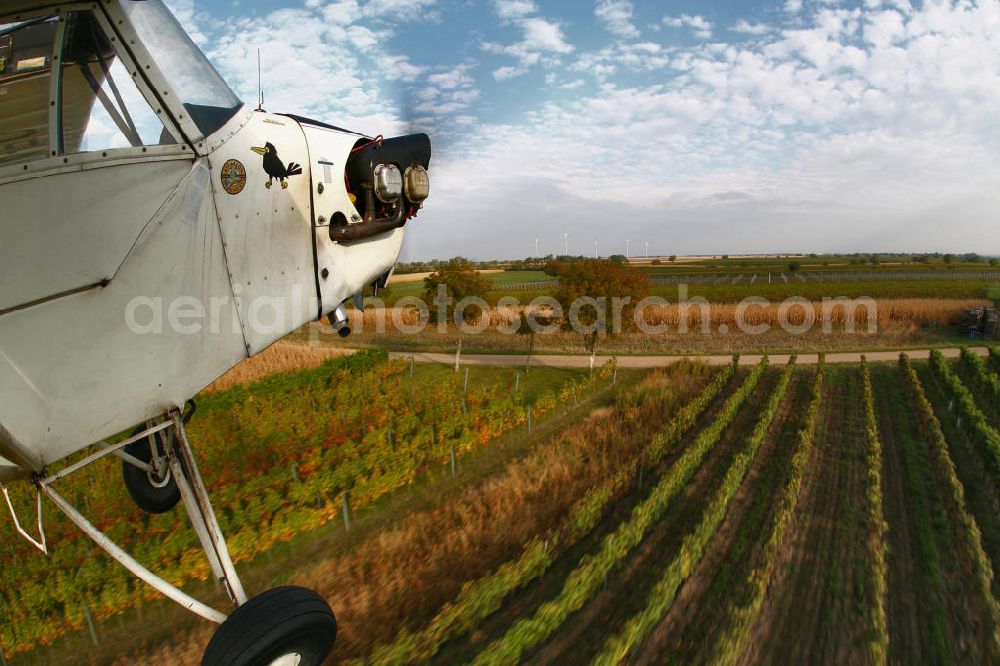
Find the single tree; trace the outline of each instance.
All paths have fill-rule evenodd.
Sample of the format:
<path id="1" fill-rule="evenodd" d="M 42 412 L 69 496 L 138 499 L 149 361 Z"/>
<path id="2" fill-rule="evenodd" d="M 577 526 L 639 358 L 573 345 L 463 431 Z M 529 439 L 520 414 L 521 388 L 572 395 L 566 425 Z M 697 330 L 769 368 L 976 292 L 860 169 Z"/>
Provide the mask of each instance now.
<path id="1" fill-rule="evenodd" d="M 575 324 L 580 324 L 585 349 L 593 355 L 599 334 L 613 335 L 630 329 L 635 325 L 634 316 L 636 305 L 649 294 L 651 283 L 641 272 L 610 260 L 589 259 L 563 262 L 559 261 L 548 262 L 546 272 L 556 277 L 559 282 L 554 296 L 563 310 L 562 328 L 572 330 Z M 574 322 L 571 313 L 577 318 Z"/>
<path id="2" fill-rule="evenodd" d="M 490 289 L 490 285 L 480 274 L 473 263 L 463 257 L 455 257 L 447 262 L 439 265 L 434 272 L 424 279 L 424 288 L 423 299 L 427 304 L 432 316 L 432 321 L 437 321 L 443 316 L 447 322 L 454 318 L 455 305 L 464 298 L 471 297 L 485 298 Z M 481 304 L 471 304 L 463 308 L 461 323 L 475 324 L 484 314 Z M 442 286 L 444 298 L 442 300 Z"/>

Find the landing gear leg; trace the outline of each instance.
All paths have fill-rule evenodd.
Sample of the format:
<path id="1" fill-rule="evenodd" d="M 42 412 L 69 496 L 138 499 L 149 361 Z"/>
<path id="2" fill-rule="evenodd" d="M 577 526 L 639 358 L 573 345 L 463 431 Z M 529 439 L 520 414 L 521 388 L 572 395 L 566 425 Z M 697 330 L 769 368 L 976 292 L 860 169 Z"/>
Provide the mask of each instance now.
<path id="1" fill-rule="evenodd" d="M 335 617 L 327 602 L 312 591 L 298 587 L 282 587 L 269 590 L 249 600 L 237 575 L 196 464 L 179 415 L 175 415 L 177 438 L 175 454 L 168 459 L 181 496 L 217 579 L 223 584 L 236 608 L 217 631 L 208 645 L 202 662 L 204 666 L 319 666 L 334 645 L 337 629 Z"/>
<path id="2" fill-rule="evenodd" d="M 40 494 L 48 497 L 74 523 L 98 545 L 134 574 L 162 593 L 196 614 L 221 625 L 210 642 L 203 658 L 203 666 L 319 666 L 333 647 L 337 631 L 335 616 L 326 601 L 312 591 L 297 587 L 279 587 L 249 599 L 237 574 L 186 436 L 181 412 L 177 411 L 168 415 L 168 421 L 149 428 L 116 445 L 105 445 L 102 450 L 48 477 L 37 476 L 33 480 Z M 147 569 L 104 535 L 52 487 L 53 483 L 100 458 L 114 453 L 134 442 L 167 430 L 171 431 L 165 453 L 170 473 L 215 576 L 227 592 L 235 610 L 228 616 L 196 600 Z M 41 532 L 41 512 L 39 503 L 39 528 Z M 44 543 L 35 543 L 44 550 Z"/>

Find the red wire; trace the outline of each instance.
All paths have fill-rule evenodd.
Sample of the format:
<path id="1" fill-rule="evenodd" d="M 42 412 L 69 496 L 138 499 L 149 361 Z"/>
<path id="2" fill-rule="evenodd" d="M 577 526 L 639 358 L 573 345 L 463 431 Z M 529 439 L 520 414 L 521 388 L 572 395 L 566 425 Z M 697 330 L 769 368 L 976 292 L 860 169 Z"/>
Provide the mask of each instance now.
<path id="1" fill-rule="evenodd" d="M 365 148 L 370 145 L 377 143 L 381 143 L 384 138 L 382 134 L 376 136 L 373 140 L 355 147 L 350 151 L 353 153 Z"/>

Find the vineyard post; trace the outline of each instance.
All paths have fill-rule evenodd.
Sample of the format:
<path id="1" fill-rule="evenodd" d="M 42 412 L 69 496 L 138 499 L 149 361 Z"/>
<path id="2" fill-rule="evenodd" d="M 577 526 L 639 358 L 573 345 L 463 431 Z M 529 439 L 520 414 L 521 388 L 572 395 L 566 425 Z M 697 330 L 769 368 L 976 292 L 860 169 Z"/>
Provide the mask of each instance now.
<path id="1" fill-rule="evenodd" d="M 615 385 L 617 380 L 617 365 L 616 365 L 613 372 L 613 376 L 612 385 Z"/>
<path id="2" fill-rule="evenodd" d="M 344 523 L 346 531 L 350 531 L 351 527 L 350 511 L 349 496 L 349 492 L 345 490 L 342 495 L 342 506 Z"/>
<path id="3" fill-rule="evenodd" d="M 519 382 L 520 374 L 518 371 L 515 376 L 515 392 L 516 394 L 519 390 Z"/>
<path id="4" fill-rule="evenodd" d="M 410 355 L 410 364 L 409 373 L 411 377 L 413 376 L 414 366 L 414 356 Z"/>
<path id="5" fill-rule="evenodd" d="M 451 474 L 453 478 L 456 476 L 456 452 L 455 447 L 453 444 L 450 448 L 450 454 Z"/>
<path id="6" fill-rule="evenodd" d="M 532 411 L 531 407 L 528 407 L 527 414 L 527 427 L 529 436 L 531 434 L 532 424 Z"/>
<path id="7" fill-rule="evenodd" d="M 88 606 L 84 603 L 83 608 L 85 617 L 91 638 L 95 646 L 100 644 L 91 612 Z"/>
<path id="8" fill-rule="evenodd" d="M 468 389 L 469 372 L 469 368 L 468 365 L 465 369 L 464 383 L 463 390 L 464 393 L 467 393 Z"/>
<path id="9" fill-rule="evenodd" d="M 460 358 L 462 346 L 462 340 L 463 339 L 459 338 L 457 345 L 455 356 L 455 366 L 454 370 L 457 374 L 459 371 Z"/>
<path id="10" fill-rule="evenodd" d="M 393 439 L 392 428 L 390 427 L 387 431 L 387 442 L 391 450 L 395 450 Z"/>
<path id="11" fill-rule="evenodd" d="M 293 462 L 290 466 L 291 475 L 292 479 L 296 483 L 300 481 L 300 477 L 296 466 Z"/>

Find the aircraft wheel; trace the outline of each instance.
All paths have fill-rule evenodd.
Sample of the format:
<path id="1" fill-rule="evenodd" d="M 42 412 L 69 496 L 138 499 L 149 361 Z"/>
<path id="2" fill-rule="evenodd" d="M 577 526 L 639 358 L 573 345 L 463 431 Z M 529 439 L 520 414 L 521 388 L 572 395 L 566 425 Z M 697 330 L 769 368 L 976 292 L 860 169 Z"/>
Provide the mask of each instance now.
<path id="1" fill-rule="evenodd" d="M 319 666 L 330 652 L 335 642 L 337 627 L 335 616 L 326 601 L 313 591 L 301 587 L 285 586 L 269 590 L 253 598 L 235 610 L 218 629 L 210 641 L 203 656 L 202 666 Z"/>
<path id="2" fill-rule="evenodd" d="M 159 476 L 136 467 L 127 461 L 123 461 L 123 478 L 125 486 L 136 505 L 147 513 L 158 514 L 171 510 L 181 499 L 179 490 L 169 468 L 164 465 L 164 473 Z M 128 445 L 123 449 L 129 454 L 146 463 L 150 463 L 153 458 L 149 441 L 150 437 L 154 438 L 158 457 L 165 454 L 162 441 L 158 432 L 149 437 L 141 439 Z M 145 425 L 140 425 L 133 431 L 133 435 L 145 430 Z M 168 431 L 168 438 L 172 444 L 173 433 Z"/>

